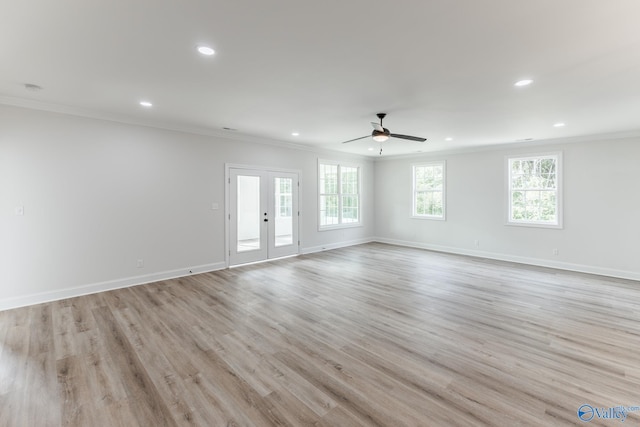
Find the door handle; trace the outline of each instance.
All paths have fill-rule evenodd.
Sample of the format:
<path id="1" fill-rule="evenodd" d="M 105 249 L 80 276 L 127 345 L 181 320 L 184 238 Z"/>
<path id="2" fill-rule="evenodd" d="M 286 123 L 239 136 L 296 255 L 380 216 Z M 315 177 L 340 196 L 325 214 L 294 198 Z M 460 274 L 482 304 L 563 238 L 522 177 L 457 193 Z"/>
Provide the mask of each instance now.
<path id="1" fill-rule="evenodd" d="M 268 219 L 265 218 L 263 221 L 264 222 L 268 222 Z"/>

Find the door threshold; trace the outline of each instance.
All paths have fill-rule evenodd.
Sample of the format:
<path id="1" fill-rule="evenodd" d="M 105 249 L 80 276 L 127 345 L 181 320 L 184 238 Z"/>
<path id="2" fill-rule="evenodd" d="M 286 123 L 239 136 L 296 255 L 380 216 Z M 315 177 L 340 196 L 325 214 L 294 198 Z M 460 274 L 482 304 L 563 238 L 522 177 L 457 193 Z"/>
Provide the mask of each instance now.
<path id="1" fill-rule="evenodd" d="M 288 255 L 280 257 L 273 258 L 262 260 L 245 263 L 239 264 L 230 265 L 228 268 L 230 269 L 238 267 L 248 266 L 251 265 L 260 264 L 277 260 L 280 260 L 288 258 L 296 257 L 300 254 L 291 254 L 293 255 Z"/>

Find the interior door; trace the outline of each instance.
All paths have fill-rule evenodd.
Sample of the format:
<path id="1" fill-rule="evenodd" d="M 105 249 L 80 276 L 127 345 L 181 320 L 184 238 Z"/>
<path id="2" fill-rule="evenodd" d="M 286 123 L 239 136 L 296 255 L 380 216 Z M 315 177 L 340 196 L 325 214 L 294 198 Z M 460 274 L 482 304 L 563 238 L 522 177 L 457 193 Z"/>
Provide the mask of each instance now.
<path id="1" fill-rule="evenodd" d="M 298 254 L 298 191 L 299 190 L 297 173 L 253 169 L 229 168 L 229 265 L 236 265 Z"/>

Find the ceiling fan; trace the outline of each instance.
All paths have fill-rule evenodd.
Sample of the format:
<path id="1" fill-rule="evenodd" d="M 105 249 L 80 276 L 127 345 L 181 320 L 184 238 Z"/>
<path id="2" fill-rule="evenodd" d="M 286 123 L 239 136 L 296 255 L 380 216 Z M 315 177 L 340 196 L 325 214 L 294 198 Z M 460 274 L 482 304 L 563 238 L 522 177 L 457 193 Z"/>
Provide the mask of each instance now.
<path id="1" fill-rule="evenodd" d="M 374 141 L 381 143 L 387 141 L 391 137 L 400 139 L 404 139 L 413 141 L 422 142 L 426 141 L 426 138 L 412 136 L 400 134 L 391 133 L 388 129 L 383 127 L 382 122 L 385 117 L 386 117 L 386 113 L 378 113 L 377 116 L 380 120 L 379 124 L 375 122 L 371 122 L 371 124 L 374 129 L 371 134 Z M 369 137 L 369 135 L 357 138 L 342 142 L 343 144 L 355 141 Z M 380 154 L 382 154 L 382 147 L 380 150 Z"/>

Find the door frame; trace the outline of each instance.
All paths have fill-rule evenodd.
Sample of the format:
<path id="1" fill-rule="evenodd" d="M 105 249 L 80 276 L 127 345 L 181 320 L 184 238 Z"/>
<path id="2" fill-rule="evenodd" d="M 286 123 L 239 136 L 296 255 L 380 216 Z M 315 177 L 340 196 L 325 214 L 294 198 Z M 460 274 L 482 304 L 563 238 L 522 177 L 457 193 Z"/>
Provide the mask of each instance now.
<path id="1" fill-rule="evenodd" d="M 300 201 L 301 197 L 302 183 L 302 174 L 301 170 L 242 164 L 229 163 L 225 163 L 225 177 L 224 181 L 225 191 L 225 211 L 224 220 L 225 224 L 224 228 L 225 240 L 224 244 L 225 264 L 226 268 L 230 268 L 230 253 L 231 249 L 230 234 L 231 209 L 230 208 L 230 181 L 231 177 L 230 170 L 235 169 L 257 170 L 265 172 L 286 173 L 296 174 L 298 177 L 298 223 L 298 240 L 296 248 L 296 252 L 293 256 L 300 254 L 300 243 L 302 240 L 301 232 L 302 210 Z"/>

